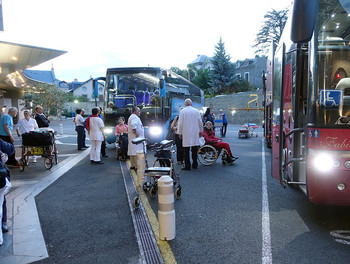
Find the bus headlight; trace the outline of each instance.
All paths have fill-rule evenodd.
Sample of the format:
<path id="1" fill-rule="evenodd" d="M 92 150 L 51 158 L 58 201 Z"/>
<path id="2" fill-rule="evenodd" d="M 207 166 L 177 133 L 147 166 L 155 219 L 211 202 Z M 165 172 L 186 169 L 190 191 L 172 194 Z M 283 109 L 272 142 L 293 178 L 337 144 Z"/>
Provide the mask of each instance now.
<path id="1" fill-rule="evenodd" d="M 149 127 L 149 131 L 150 135 L 154 136 L 158 136 L 162 134 L 162 132 L 163 132 L 161 127 L 155 126 L 151 126 L 153 127 Z"/>
<path id="2" fill-rule="evenodd" d="M 331 170 L 334 166 L 334 162 L 332 158 L 329 154 L 323 153 L 320 154 L 314 157 L 313 164 L 314 168 L 321 172 L 327 172 Z"/>
<path id="3" fill-rule="evenodd" d="M 110 128 L 105 128 L 104 131 L 106 134 L 109 134 L 113 132 L 114 131 Z"/>

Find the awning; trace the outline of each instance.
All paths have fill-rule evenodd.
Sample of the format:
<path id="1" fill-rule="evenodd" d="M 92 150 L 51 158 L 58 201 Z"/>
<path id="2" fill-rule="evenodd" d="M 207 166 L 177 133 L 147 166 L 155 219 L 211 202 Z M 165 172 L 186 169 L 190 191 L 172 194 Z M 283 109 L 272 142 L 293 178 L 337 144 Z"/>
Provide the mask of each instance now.
<path id="1" fill-rule="evenodd" d="M 35 81 L 30 80 L 23 75 L 22 71 L 29 68 L 33 67 L 57 57 L 66 53 L 66 51 L 57 50 L 25 45 L 6 42 L 0 41 L 0 89 L 5 89 L 28 88 L 31 86 L 35 85 Z"/>

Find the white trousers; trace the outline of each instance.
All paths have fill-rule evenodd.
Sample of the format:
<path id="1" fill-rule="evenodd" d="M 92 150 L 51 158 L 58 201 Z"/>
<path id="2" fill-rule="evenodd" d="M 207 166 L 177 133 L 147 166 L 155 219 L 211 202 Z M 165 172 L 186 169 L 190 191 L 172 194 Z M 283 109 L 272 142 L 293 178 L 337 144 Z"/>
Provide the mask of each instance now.
<path id="1" fill-rule="evenodd" d="M 102 141 L 100 140 L 90 140 L 91 143 L 90 158 L 91 161 L 95 161 L 96 162 L 101 161 L 101 147 Z"/>
<path id="2" fill-rule="evenodd" d="M 138 168 L 137 167 L 137 156 L 135 155 L 130 155 L 130 167 Z"/>

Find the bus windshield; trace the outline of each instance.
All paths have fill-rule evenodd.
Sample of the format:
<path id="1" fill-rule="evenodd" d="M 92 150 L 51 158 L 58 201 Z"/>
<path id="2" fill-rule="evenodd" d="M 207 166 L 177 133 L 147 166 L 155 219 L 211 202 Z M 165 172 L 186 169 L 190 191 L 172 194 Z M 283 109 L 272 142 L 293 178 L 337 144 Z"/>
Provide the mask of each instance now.
<path id="1" fill-rule="evenodd" d="M 317 97 L 316 106 L 316 123 L 322 125 L 342 125 L 346 124 L 350 125 L 350 122 L 344 122 L 350 118 L 350 24 L 350 0 L 320 0 L 319 15 L 316 32 L 318 32 L 317 63 L 317 89 L 316 93 Z"/>
<path id="2" fill-rule="evenodd" d="M 107 96 L 108 100 L 107 107 L 113 110 L 124 109 L 135 106 L 135 105 L 148 107 L 150 106 L 159 107 L 159 104 L 157 104 L 155 98 L 159 97 L 159 79 L 161 76 L 161 71 L 156 69 L 152 70 L 146 70 L 142 68 L 136 69 L 138 68 L 130 70 L 117 70 L 113 71 L 113 69 L 109 70 L 106 81 L 107 81 Z"/>

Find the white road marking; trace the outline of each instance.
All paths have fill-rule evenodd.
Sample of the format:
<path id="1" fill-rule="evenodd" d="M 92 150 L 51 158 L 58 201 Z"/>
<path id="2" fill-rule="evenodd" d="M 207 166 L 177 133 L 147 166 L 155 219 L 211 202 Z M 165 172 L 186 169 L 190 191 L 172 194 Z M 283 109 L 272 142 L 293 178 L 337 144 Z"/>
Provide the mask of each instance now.
<path id="1" fill-rule="evenodd" d="M 334 239 L 337 242 L 346 245 L 350 245 L 350 230 L 333 230 L 335 231 L 331 231 L 330 234 Z"/>
<path id="2" fill-rule="evenodd" d="M 78 154 L 59 154 L 58 156 L 59 158 L 66 157 L 74 157 L 80 154 L 81 153 L 76 153 Z M 19 159 L 17 160 L 21 159 L 21 156 L 16 156 L 16 159 Z M 41 157 L 42 156 L 37 156 L 37 160 L 39 160 Z"/>
<path id="3" fill-rule="evenodd" d="M 270 227 L 269 206 L 268 198 L 267 183 L 266 174 L 265 151 L 265 146 L 264 139 L 262 139 L 262 264 L 268 264 L 272 263 L 271 239 Z"/>

